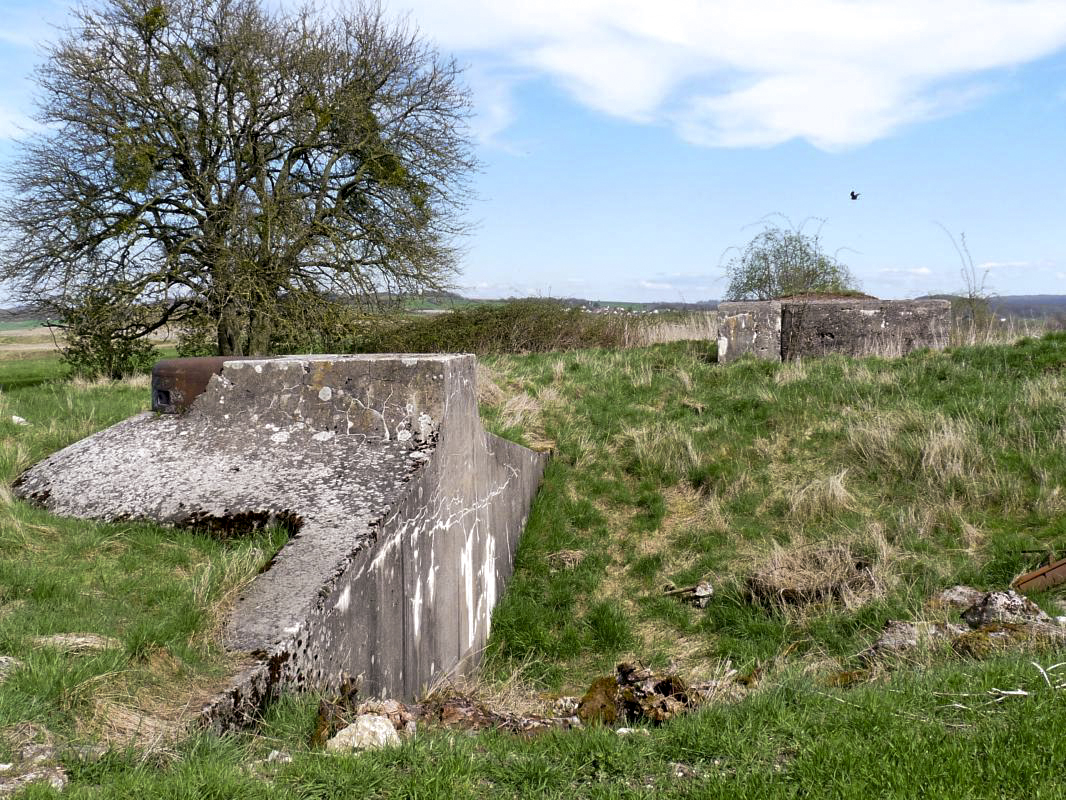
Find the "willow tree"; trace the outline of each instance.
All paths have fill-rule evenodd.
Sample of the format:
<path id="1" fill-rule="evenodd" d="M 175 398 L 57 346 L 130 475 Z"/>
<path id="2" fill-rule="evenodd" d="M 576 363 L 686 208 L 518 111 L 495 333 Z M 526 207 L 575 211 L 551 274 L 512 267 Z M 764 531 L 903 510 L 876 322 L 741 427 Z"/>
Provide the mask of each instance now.
<path id="1" fill-rule="evenodd" d="M 362 5 L 328 16 L 306 9 L 295 12 L 271 11 L 257 0 L 105 0 L 75 9 L 73 20 L 37 72 L 39 134 L 26 141 L 7 175 L 8 198 L 0 211 L 0 275 L 21 298 L 63 311 L 103 292 L 117 307 L 136 307 L 139 313 L 119 334 L 135 338 L 194 315 L 216 327 L 219 353 L 265 354 L 281 315 L 317 314 L 324 302 L 442 286 L 453 272 L 468 177 L 475 165 L 467 136 L 469 96 L 455 62 L 443 59 L 407 23 L 390 21 L 377 6 Z"/>

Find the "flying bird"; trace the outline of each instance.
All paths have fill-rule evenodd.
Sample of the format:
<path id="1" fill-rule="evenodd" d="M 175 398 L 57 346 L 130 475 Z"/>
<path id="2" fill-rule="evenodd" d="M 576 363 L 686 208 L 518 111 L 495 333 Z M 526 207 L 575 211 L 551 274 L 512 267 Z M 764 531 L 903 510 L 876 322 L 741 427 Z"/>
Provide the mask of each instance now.
<path id="1" fill-rule="evenodd" d="M 861 193 L 853 191 L 851 191 L 850 194 L 850 199 L 853 200 L 857 200 L 859 197 Z"/>

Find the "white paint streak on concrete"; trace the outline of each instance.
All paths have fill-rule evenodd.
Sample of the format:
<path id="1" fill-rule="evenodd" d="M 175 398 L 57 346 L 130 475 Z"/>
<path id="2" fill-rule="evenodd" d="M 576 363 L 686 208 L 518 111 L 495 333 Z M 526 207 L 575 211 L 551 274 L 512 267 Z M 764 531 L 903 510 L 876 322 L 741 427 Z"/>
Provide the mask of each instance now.
<path id="1" fill-rule="evenodd" d="M 423 597 L 422 596 L 422 580 L 417 580 L 414 593 L 411 599 L 413 627 L 414 644 L 417 645 L 420 639 L 420 625 L 422 614 Z"/>
<path id="2" fill-rule="evenodd" d="M 351 585 L 347 584 L 343 590 L 334 607 L 334 608 L 341 613 L 346 613 L 350 605 L 351 595 Z"/>
<path id="3" fill-rule="evenodd" d="M 497 597 L 496 564 L 496 537 L 488 536 L 486 555 L 483 570 L 483 579 L 485 583 L 486 611 L 484 620 L 485 626 L 485 637 L 489 636 L 492 610 L 495 606 Z"/>
<path id="4" fill-rule="evenodd" d="M 474 537 L 472 532 L 467 531 L 461 557 L 461 575 L 464 587 L 465 607 L 467 612 L 468 634 L 468 641 L 464 647 L 468 648 L 474 645 L 475 639 L 475 619 L 476 601 L 474 595 L 474 575 L 473 552 Z"/>
<path id="5" fill-rule="evenodd" d="M 424 412 L 419 415 L 418 420 L 421 438 L 424 441 L 428 440 L 433 428 L 433 421 L 429 414 Z"/>

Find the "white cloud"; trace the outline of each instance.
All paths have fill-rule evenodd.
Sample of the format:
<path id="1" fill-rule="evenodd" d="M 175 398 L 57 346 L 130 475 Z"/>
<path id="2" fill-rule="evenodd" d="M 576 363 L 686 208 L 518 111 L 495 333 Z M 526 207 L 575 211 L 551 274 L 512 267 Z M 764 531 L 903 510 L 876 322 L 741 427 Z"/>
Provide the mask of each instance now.
<path id="1" fill-rule="evenodd" d="M 926 276 L 933 273 L 928 267 L 919 267 L 917 268 L 885 268 L 879 270 L 879 274 L 886 275 Z"/>
<path id="2" fill-rule="evenodd" d="M 715 286 L 713 277 L 703 273 L 696 274 L 678 273 L 665 274 L 661 273 L 649 279 L 640 279 L 637 283 L 638 288 L 658 292 L 670 292 L 673 299 L 681 299 L 693 297 L 704 297 L 710 292 L 721 291 L 721 286 Z"/>
<path id="3" fill-rule="evenodd" d="M 1041 260 L 1039 261 L 989 261 L 979 264 L 977 268 L 981 270 L 1022 269 L 1037 270 L 1044 270 L 1055 266 L 1055 262 L 1048 260 Z"/>
<path id="4" fill-rule="evenodd" d="M 1031 263 L 1024 261 L 989 261 L 978 264 L 978 269 L 987 270 L 1009 268 L 1017 268 L 1029 266 Z"/>
<path id="5" fill-rule="evenodd" d="M 532 0 L 518 5 L 495 0 L 392 0 L 394 10 L 409 8 L 416 23 L 445 50 L 460 52 L 465 60 L 494 64 L 480 79 L 484 87 L 491 76 L 497 82 L 485 104 L 497 133 L 513 111 L 500 99 L 520 78 L 516 73 L 545 76 L 589 108 L 632 121 L 671 124 L 682 137 L 697 144 L 720 146 L 769 146 L 799 137 L 826 149 L 858 145 L 886 136 L 906 125 L 949 114 L 976 103 L 992 89 L 990 71 L 1020 65 L 1066 47 L 1066 20 L 1062 0 L 845 0 L 633 0 Z"/>

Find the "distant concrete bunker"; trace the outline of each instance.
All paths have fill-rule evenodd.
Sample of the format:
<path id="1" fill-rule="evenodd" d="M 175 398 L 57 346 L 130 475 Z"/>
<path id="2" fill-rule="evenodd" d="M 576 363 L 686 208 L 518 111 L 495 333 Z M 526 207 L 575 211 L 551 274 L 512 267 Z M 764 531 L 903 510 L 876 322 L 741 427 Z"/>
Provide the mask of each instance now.
<path id="1" fill-rule="evenodd" d="M 941 349 L 946 345 L 950 326 L 950 302 L 946 300 L 880 300 L 872 298 L 829 298 L 804 297 L 771 301 L 724 302 L 719 305 L 718 360 L 726 364 L 750 353 L 765 360 L 784 361 L 835 354 L 859 357 L 873 355 L 898 357 L 919 348 Z"/>
<path id="2" fill-rule="evenodd" d="M 265 701 L 287 687 L 337 691 L 359 685 L 361 694 L 410 698 L 444 673 L 461 671 L 473 663 L 487 640 L 491 612 L 513 570 L 513 555 L 543 472 L 546 457 L 483 430 L 477 411 L 473 355 L 375 356 L 306 356 L 200 364 L 203 388 L 183 384 L 184 397 L 175 397 L 174 370 L 158 369 L 152 398 L 157 407 L 178 401 L 189 409 L 183 414 L 143 413 L 67 447 L 30 469 L 16 483 L 17 494 L 61 514 L 105 520 L 146 519 L 174 525 L 231 528 L 271 522 L 286 524 L 295 534 L 237 601 L 223 639 L 228 649 L 253 654 L 255 661 L 206 712 L 208 723 L 220 729 L 255 713 Z"/>

